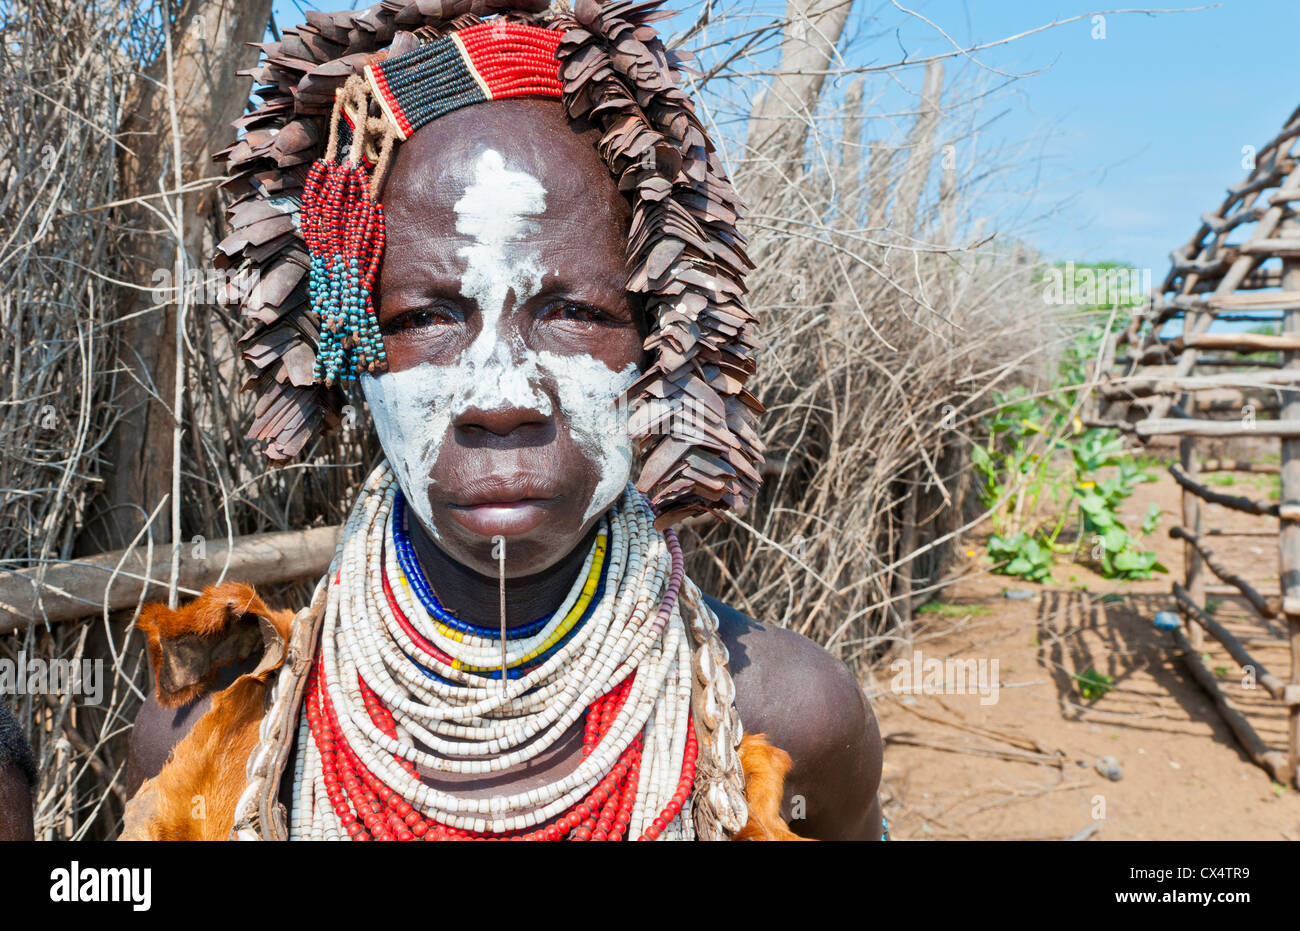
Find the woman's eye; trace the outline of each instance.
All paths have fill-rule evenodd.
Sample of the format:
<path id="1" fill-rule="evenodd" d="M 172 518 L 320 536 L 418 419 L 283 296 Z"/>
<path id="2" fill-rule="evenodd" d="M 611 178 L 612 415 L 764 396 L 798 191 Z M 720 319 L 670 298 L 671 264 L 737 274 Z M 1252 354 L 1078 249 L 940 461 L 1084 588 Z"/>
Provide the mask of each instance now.
<path id="1" fill-rule="evenodd" d="M 546 306 L 543 316 L 547 319 L 588 323 L 598 322 L 606 319 L 606 315 L 599 309 L 583 303 L 572 301 L 556 301 Z"/>
<path id="2" fill-rule="evenodd" d="M 431 326 L 452 324 L 457 322 L 453 315 L 440 307 L 414 309 L 402 313 L 383 324 L 380 329 L 383 335 L 391 335 L 402 331 L 425 328 Z"/>

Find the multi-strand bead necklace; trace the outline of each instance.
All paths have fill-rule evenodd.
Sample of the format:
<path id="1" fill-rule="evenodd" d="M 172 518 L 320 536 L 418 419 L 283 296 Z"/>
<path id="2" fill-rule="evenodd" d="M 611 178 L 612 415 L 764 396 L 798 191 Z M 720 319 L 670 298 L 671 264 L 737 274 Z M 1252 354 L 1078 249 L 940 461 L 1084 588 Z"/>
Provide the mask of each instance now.
<path id="1" fill-rule="evenodd" d="M 371 475 L 349 517 L 332 572 L 317 662 L 309 676 L 299 730 L 290 836 L 299 839 L 691 839 L 695 832 L 690 812 L 698 746 L 691 718 L 692 653 L 678 598 L 683 584 L 682 557 L 674 536 L 654 531 L 651 508 L 631 485 L 609 513 L 567 598 L 552 615 L 517 630 L 506 642 L 507 676 L 501 678 L 499 633 L 465 624 L 441 607 L 410 553 L 399 490 L 385 463 Z M 422 781 L 421 773 L 499 774 L 547 751 L 585 714 L 578 767 L 541 788 L 482 796 L 440 791 Z"/>

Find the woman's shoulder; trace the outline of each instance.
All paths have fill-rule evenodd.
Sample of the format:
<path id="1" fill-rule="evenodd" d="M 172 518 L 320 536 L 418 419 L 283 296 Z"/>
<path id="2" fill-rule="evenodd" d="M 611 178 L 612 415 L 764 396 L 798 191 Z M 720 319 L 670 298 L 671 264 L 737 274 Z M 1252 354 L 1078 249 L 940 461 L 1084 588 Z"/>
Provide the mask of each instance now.
<path id="1" fill-rule="evenodd" d="M 786 781 L 784 815 L 796 833 L 828 839 L 865 839 L 879 837 L 880 816 L 877 797 L 883 753 L 878 727 L 869 702 L 855 675 L 844 662 L 810 639 L 785 628 L 761 622 L 720 601 L 705 597 L 719 619 L 719 632 L 729 654 L 741 722 L 747 734 L 765 733 L 769 742 L 790 754 L 794 764 Z"/>
<path id="2" fill-rule="evenodd" d="M 17 720 L 4 704 L 0 702 L 0 841 L 33 840 L 33 825 L 32 791 L 38 777 L 30 747 Z"/>

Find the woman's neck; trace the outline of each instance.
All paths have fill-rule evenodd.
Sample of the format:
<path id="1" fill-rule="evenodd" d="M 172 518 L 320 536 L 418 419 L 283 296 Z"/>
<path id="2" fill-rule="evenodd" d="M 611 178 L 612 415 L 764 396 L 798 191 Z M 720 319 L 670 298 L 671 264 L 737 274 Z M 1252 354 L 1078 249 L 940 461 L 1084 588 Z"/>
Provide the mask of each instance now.
<path id="1" fill-rule="evenodd" d="M 500 623 L 499 602 L 499 578 L 482 575 L 456 561 L 439 549 L 419 520 L 409 519 L 408 530 L 420 566 L 442 605 L 462 621 L 484 627 L 498 627 Z M 581 571 L 599 526 L 598 521 L 578 544 L 558 562 L 546 570 L 529 576 L 506 579 L 506 621 L 508 627 L 522 626 L 553 612 L 563 601 Z"/>

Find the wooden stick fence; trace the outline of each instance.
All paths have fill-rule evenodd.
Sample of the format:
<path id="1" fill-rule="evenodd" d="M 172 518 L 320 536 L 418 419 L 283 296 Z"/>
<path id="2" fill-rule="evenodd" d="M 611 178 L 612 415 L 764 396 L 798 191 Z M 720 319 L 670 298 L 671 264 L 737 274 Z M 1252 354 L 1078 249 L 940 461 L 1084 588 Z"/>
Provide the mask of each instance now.
<path id="1" fill-rule="evenodd" d="M 1189 628 L 1172 632 L 1188 669 L 1251 758 L 1281 783 L 1300 786 L 1300 221 L 1295 208 L 1300 199 L 1300 112 L 1297 108 L 1281 132 L 1259 151 L 1250 176 L 1230 190 L 1217 210 L 1205 213 L 1193 239 L 1173 252 L 1170 272 L 1148 306 L 1136 313 L 1108 350 L 1091 423 L 1118 427 L 1145 443 L 1157 437 L 1179 437 L 1179 464 L 1169 467 L 1182 492 L 1182 523 L 1169 533 L 1184 544 L 1184 580 L 1173 584 L 1174 599 Z M 1204 503 L 1276 521 L 1281 599 L 1269 599 L 1234 570 L 1206 543 L 1209 538 L 1244 534 L 1239 530 L 1204 528 Z M 1200 658 L 1205 636 L 1212 638 L 1243 668 L 1253 671 L 1255 683 L 1287 708 L 1286 753 L 1270 749 Z M 1291 666 L 1288 678 L 1269 672 L 1206 607 L 1209 591 L 1236 593 L 1262 621 L 1285 619 Z M 1200 474 L 1224 470 L 1280 474 L 1280 501 L 1276 503 L 1213 491 Z M 1199 445 L 1204 439 L 1275 438 L 1281 447 L 1280 465 L 1252 461 L 1200 460 Z M 1207 331 L 1229 321 L 1280 325 L 1278 332 Z M 1180 322 L 1182 332 L 1172 338 L 1164 331 Z"/>

